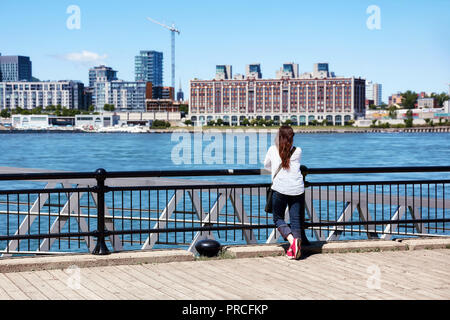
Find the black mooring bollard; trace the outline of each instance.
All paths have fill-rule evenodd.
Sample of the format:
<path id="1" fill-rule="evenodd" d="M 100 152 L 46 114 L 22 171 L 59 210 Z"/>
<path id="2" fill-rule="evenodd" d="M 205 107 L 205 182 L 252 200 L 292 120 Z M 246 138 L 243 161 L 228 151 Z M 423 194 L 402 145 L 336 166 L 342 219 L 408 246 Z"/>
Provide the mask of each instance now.
<path id="1" fill-rule="evenodd" d="M 221 248 L 221 246 L 219 242 L 215 240 L 209 239 L 205 240 L 201 240 L 196 243 L 195 247 L 198 253 L 202 256 L 210 257 L 214 257 L 217 256 Z"/>

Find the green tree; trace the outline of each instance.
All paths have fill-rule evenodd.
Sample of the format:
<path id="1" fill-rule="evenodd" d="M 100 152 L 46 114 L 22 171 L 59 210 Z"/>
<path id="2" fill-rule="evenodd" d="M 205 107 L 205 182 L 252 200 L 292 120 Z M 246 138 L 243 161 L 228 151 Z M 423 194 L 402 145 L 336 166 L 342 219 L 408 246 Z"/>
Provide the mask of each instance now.
<path id="1" fill-rule="evenodd" d="M 439 107 L 443 107 L 445 101 L 449 100 L 450 98 L 449 94 L 448 96 L 445 92 L 443 92 L 439 94 L 433 93 L 432 92 L 431 97 L 436 99 L 437 106 Z"/>
<path id="2" fill-rule="evenodd" d="M 11 113 L 6 109 L 4 109 L 0 111 L 0 117 L 3 118 L 9 118 L 11 117 Z"/>
<path id="3" fill-rule="evenodd" d="M 111 104 L 105 104 L 104 107 L 104 111 L 114 112 L 115 110 L 115 106 Z"/>
<path id="4" fill-rule="evenodd" d="M 172 125 L 167 121 L 161 120 L 154 120 L 152 124 L 151 128 L 159 129 L 164 128 L 168 128 Z"/>
<path id="5" fill-rule="evenodd" d="M 31 111 L 26 109 L 24 109 L 20 107 L 16 107 L 13 111 L 12 113 L 15 114 L 27 115 L 31 115 Z"/>
<path id="6" fill-rule="evenodd" d="M 416 92 L 409 90 L 401 94 L 402 96 L 402 101 L 401 105 L 405 108 L 408 109 L 412 109 L 414 108 L 416 103 L 417 103 L 418 95 Z"/>
<path id="7" fill-rule="evenodd" d="M 185 112 L 183 113 L 188 114 L 189 108 L 190 107 L 186 104 L 180 104 L 179 109 L 180 112 Z"/>
<path id="8" fill-rule="evenodd" d="M 210 126 L 215 126 L 216 122 L 213 120 L 211 120 L 207 122 L 207 125 Z"/>
<path id="9" fill-rule="evenodd" d="M 351 119 L 353 120 L 346 121 L 345 124 L 347 126 L 353 126 L 355 124 L 355 120 Z"/>
<path id="10" fill-rule="evenodd" d="M 241 121 L 241 125 L 245 126 L 249 126 L 250 124 L 250 123 L 249 119 L 245 118 Z"/>
<path id="11" fill-rule="evenodd" d="M 406 114 L 406 119 L 404 119 L 405 125 L 407 127 L 412 127 L 413 125 L 413 114 L 412 110 L 408 110 Z"/>
<path id="12" fill-rule="evenodd" d="M 42 107 L 37 107 L 33 109 L 32 109 L 31 113 L 34 115 L 37 115 L 42 114 L 43 110 Z"/>
<path id="13" fill-rule="evenodd" d="M 186 120 L 185 120 L 184 124 L 188 126 L 192 125 L 194 123 L 190 120 L 188 119 Z"/>
<path id="14" fill-rule="evenodd" d="M 93 112 L 95 111 L 95 106 L 91 105 L 88 107 L 88 111 L 92 113 Z"/>
<path id="15" fill-rule="evenodd" d="M 389 117 L 392 119 L 397 119 L 397 108 L 394 106 L 390 106 L 388 109 L 389 113 Z"/>
<path id="16" fill-rule="evenodd" d="M 220 126 L 224 124 L 224 121 L 223 120 L 219 118 L 220 119 L 217 119 L 216 123 L 219 127 Z"/>
<path id="17" fill-rule="evenodd" d="M 22 114 L 20 113 L 24 110 L 20 107 L 16 107 L 16 108 L 12 110 L 12 114 Z"/>

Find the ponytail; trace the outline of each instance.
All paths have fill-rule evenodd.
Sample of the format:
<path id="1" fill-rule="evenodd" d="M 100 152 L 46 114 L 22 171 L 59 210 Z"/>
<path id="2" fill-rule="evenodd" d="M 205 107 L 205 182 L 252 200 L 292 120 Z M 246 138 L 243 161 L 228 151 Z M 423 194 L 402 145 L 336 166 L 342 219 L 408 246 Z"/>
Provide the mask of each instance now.
<path id="1" fill-rule="evenodd" d="M 293 129 L 289 126 L 283 126 L 279 129 L 278 140 L 279 138 L 278 144 L 278 148 L 280 157 L 282 161 L 282 168 L 287 169 L 291 168 L 290 167 L 290 163 L 291 151 L 293 144 L 293 140 L 294 134 Z"/>

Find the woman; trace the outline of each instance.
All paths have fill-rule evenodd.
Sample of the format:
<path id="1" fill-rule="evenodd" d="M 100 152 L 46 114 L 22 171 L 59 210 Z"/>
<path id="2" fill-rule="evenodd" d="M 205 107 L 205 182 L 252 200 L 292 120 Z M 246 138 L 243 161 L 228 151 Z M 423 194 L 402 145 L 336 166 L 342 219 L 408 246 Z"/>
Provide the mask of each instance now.
<path id="1" fill-rule="evenodd" d="M 293 145 L 294 132 L 290 126 L 282 126 L 279 130 L 275 142 L 275 146 L 271 146 L 268 151 L 265 159 L 264 166 L 267 170 L 271 170 L 273 183 L 272 186 L 273 194 L 272 203 L 274 223 L 284 239 L 289 241 L 290 245 L 286 255 L 291 259 L 299 259 L 301 256 L 301 213 L 304 203 L 304 187 L 303 178 L 300 169 L 300 163 L 302 151 L 301 148 L 295 148 Z M 286 208 L 289 207 L 290 226 L 284 221 Z"/>

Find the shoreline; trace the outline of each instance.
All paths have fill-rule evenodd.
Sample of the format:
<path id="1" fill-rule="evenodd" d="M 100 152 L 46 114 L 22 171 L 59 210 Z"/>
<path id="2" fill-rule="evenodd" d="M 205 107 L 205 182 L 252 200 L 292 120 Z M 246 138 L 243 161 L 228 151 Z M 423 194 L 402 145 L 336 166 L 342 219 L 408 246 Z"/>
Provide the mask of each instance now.
<path id="1" fill-rule="evenodd" d="M 173 127 L 175 128 L 163 129 L 142 129 L 141 131 L 133 129 L 127 130 L 109 130 L 87 131 L 79 129 L 19 129 L 0 129 L 0 134 L 25 134 L 34 133 L 45 134 L 58 133 L 77 134 L 81 133 L 92 134 L 110 133 L 115 134 L 167 134 L 181 131 L 191 133 L 208 132 L 212 130 L 225 132 L 228 130 L 233 130 L 233 132 L 240 132 L 244 133 L 249 132 L 254 132 L 269 133 L 278 130 L 278 127 L 271 128 L 227 127 L 217 127 L 219 128 L 210 127 L 201 129 L 190 127 L 186 128 L 180 127 Z M 400 128 L 330 128 L 328 129 L 323 127 L 319 128 L 293 128 L 295 133 L 302 134 L 306 134 L 325 133 L 329 134 L 340 133 L 450 133 L 450 126 L 442 126 L 438 127 L 422 127 Z"/>

